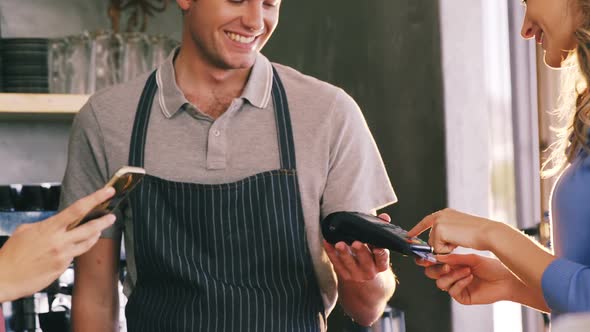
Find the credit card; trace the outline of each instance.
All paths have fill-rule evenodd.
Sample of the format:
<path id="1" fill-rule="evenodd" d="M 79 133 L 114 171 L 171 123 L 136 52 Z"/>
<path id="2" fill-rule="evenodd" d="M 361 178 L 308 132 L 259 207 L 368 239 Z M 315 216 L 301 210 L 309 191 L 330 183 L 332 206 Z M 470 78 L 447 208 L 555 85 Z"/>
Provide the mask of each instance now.
<path id="1" fill-rule="evenodd" d="M 413 250 L 413 253 L 417 256 L 427 261 L 434 263 L 439 263 L 436 258 L 435 255 L 429 252 L 419 251 L 417 250 Z"/>

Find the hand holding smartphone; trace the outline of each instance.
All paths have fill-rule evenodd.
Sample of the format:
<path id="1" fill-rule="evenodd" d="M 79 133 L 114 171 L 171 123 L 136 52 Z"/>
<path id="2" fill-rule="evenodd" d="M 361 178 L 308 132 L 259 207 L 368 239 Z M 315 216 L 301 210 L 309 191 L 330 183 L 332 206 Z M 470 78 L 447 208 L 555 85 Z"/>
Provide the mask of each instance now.
<path id="1" fill-rule="evenodd" d="M 96 219 L 113 212 L 122 201 L 126 199 L 128 195 L 143 178 L 145 174 L 145 169 L 137 167 L 125 166 L 117 171 L 110 180 L 106 183 L 104 187 L 113 187 L 115 190 L 115 194 L 109 199 L 93 208 L 86 216 L 76 223 L 71 224 L 67 229 L 70 230 L 91 220 Z"/>

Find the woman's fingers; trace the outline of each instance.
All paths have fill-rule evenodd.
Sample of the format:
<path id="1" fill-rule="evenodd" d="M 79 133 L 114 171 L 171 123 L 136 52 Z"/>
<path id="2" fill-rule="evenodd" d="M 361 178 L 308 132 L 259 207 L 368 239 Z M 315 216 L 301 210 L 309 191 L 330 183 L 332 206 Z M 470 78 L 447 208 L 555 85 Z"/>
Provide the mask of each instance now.
<path id="1" fill-rule="evenodd" d="M 432 241 L 435 243 L 431 244 L 431 245 L 433 249 L 433 252 L 438 255 L 445 255 L 450 254 L 453 250 L 457 248 L 457 246 L 456 245 L 452 245 L 449 243 L 444 242 Z"/>
<path id="2" fill-rule="evenodd" d="M 109 214 L 100 218 L 92 220 L 85 224 L 81 225 L 66 233 L 69 239 L 72 243 L 76 243 L 84 241 L 94 236 L 94 234 L 99 234 L 105 229 L 111 226 L 115 222 L 116 218 L 114 214 Z"/>
<path id="3" fill-rule="evenodd" d="M 481 256 L 473 254 L 448 254 L 444 255 L 437 255 L 436 258 L 439 262 L 446 263 L 452 265 L 459 265 L 474 266 L 479 263 L 483 259 Z"/>
<path id="4" fill-rule="evenodd" d="M 431 229 L 428 241 L 429 244 L 432 248 L 434 253 L 439 254 L 448 254 L 454 250 L 458 246 L 454 244 L 449 242 L 448 241 L 446 235 L 443 233 L 448 230 L 446 230 L 442 227 L 440 223 L 435 223 Z"/>
<path id="5" fill-rule="evenodd" d="M 437 287 L 444 291 L 448 291 L 456 282 L 467 277 L 471 272 L 470 268 L 464 267 L 459 269 L 453 270 L 449 273 L 445 274 L 439 278 L 436 282 Z"/>
<path id="6" fill-rule="evenodd" d="M 34 227 L 34 224 L 21 224 L 15 229 L 12 235 L 14 236 L 15 235 L 26 232 L 28 230 Z"/>
<path id="7" fill-rule="evenodd" d="M 102 233 L 98 232 L 93 234 L 92 234 L 83 241 L 77 243 L 73 245 L 72 249 L 71 247 L 71 252 L 69 253 L 72 258 L 82 255 L 93 247 L 99 239 L 101 234 Z"/>
<path id="8" fill-rule="evenodd" d="M 434 213 L 429 215 L 424 218 L 416 225 L 410 230 L 408 231 L 407 235 L 410 237 L 414 237 L 419 235 L 428 229 L 432 227 L 436 219 L 436 213 Z"/>
<path id="9" fill-rule="evenodd" d="M 440 278 L 444 275 L 449 273 L 452 271 L 451 267 L 447 264 L 438 264 L 440 265 L 435 265 L 428 267 L 425 268 L 425 274 L 428 278 L 433 279 L 435 280 Z"/>
<path id="10" fill-rule="evenodd" d="M 457 301 L 462 304 L 473 304 L 470 296 L 470 292 L 467 291 L 467 288 L 474 278 L 474 274 L 469 274 L 468 276 L 454 283 L 448 290 L 449 295 Z"/>
<path id="11" fill-rule="evenodd" d="M 65 228 L 79 221 L 91 211 L 95 207 L 111 197 L 115 192 L 114 188 L 108 187 L 99 190 L 79 200 L 61 212 L 49 219 L 50 220 L 61 228 Z"/>

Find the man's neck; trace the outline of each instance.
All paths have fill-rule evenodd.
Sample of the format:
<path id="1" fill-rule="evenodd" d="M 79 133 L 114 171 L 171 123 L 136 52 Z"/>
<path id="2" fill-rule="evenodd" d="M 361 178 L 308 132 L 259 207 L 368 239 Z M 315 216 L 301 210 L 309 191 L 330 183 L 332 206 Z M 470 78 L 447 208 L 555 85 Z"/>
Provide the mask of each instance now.
<path id="1" fill-rule="evenodd" d="M 176 83 L 188 101 L 195 106 L 202 112 L 215 119 L 221 116 L 229 107 L 234 99 L 239 97 L 242 94 L 252 68 L 238 69 L 225 69 L 217 67 L 209 62 L 205 61 L 203 57 L 195 53 L 196 50 L 189 48 L 182 48 L 174 62 L 174 67 L 176 79 Z"/>
<path id="2" fill-rule="evenodd" d="M 218 68 L 187 50 L 181 49 L 174 63 L 174 67 L 177 85 L 185 95 L 204 94 L 215 92 L 215 94 L 221 94 L 227 97 L 235 98 L 239 97 L 245 86 L 252 68 L 240 69 L 226 69 Z"/>

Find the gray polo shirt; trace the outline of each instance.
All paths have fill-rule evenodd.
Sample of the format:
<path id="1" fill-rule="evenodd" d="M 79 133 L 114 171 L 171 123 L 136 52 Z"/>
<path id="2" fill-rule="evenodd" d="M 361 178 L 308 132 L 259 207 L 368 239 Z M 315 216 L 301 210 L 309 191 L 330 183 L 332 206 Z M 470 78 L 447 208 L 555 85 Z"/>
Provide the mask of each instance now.
<path id="1" fill-rule="evenodd" d="M 319 221 L 325 216 L 334 211 L 372 211 L 395 202 L 396 198 L 377 148 L 362 114 L 354 100 L 341 89 L 278 64 L 274 64 L 283 82 L 286 91 L 292 122 L 300 191 L 308 244 L 327 313 L 331 311 L 337 299 L 336 278 L 331 264 L 323 248 Z M 174 52 L 158 69 L 157 76 L 158 89 L 152 108 L 146 142 L 145 167 L 148 174 L 174 181 L 210 184 L 229 183 L 259 173 L 280 168 L 279 154 L 273 104 L 271 96 L 272 66 L 266 57 L 259 54 L 242 95 L 234 100 L 226 112 L 215 120 L 201 112 L 186 99 L 176 83 L 173 61 Z M 138 102 L 148 75 L 146 74 L 130 82 L 101 91 L 93 95 L 75 118 L 70 138 L 68 163 L 63 182 L 61 208 L 103 186 L 121 166 L 127 165 L 132 128 Z M 103 233 L 103 237 L 116 238 L 124 233 L 128 267 L 126 294 L 131 292 L 137 276 L 133 251 L 133 220 L 128 207 L 114 226 Z"/>

